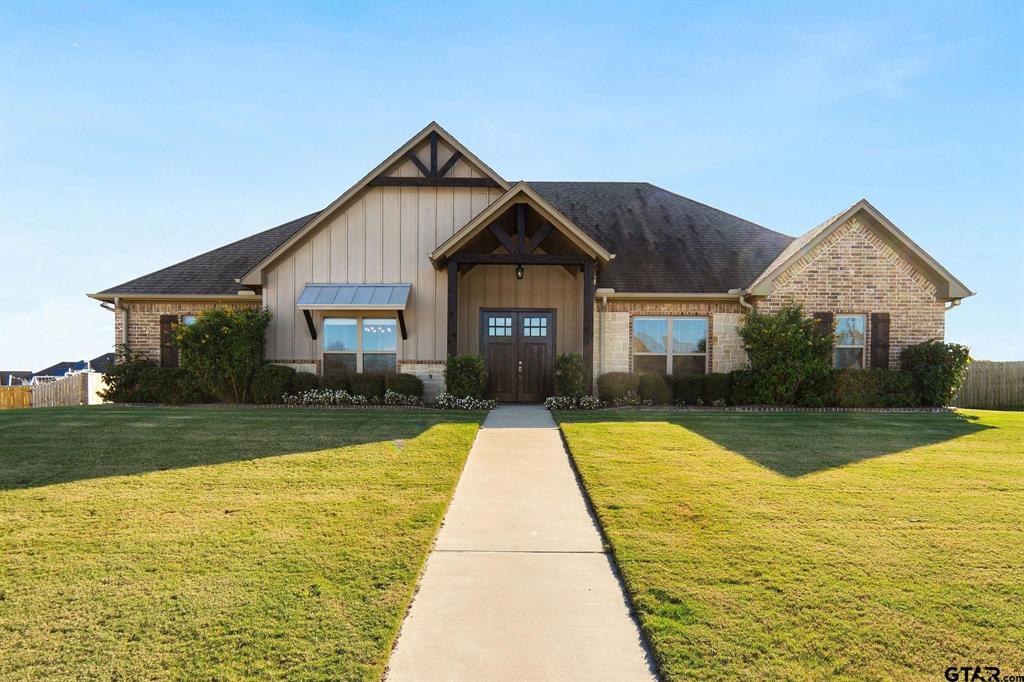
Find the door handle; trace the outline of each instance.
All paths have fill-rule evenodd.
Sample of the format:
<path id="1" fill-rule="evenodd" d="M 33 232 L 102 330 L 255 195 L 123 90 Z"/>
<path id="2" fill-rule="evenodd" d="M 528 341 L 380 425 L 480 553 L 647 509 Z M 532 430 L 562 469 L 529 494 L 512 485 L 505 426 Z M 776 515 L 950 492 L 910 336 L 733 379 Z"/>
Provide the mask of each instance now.
<path id="1" fill-rule="evenodd" d="M 521 360 L 519 360 L 518 363 L 518 374 L 520 374 L 521 376 L 523 369 L 523 364 Z"/>

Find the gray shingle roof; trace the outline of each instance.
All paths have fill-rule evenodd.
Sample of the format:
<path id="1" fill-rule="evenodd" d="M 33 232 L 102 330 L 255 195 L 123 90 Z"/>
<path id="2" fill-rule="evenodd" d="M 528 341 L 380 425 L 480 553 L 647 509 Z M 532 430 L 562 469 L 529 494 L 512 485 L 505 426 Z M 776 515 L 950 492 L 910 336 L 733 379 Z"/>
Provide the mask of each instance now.
<path id="1" fill-rule="evenodd" d="M 99 292 L 102 295 L 126 294 L 215 295 L 236 294 L 240 287 L 235 281 L 314 218 L 319 213 L 313 213 L 202 254 L 176 264 Z"/>
<path id="2" fill-rule="evenodd" d="M 639 182 L 529 182 L 529 186 L 616 257 L 598 276 L 598 287 L 609 287 L 621 292 L 682 293 L 724 293 L 730 289 L 747 287 L 792 242 L 793 238 L 647 183 Z"/>

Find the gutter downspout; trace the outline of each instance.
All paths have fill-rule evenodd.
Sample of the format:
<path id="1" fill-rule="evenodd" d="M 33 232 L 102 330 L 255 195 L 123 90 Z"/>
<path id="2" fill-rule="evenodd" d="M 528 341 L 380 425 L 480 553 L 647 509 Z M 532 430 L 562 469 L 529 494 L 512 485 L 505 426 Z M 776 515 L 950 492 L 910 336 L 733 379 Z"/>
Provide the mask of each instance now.
<path id="1" fill-rule="evenodd" d="M 739 304 L 743 308 L 745 313 L 753 312 L 754 308 L 753 305 L 746 301 L 746 297 L 749 293 L 747 289 L 731 289 L 727 293 L 737 295 Z"/>

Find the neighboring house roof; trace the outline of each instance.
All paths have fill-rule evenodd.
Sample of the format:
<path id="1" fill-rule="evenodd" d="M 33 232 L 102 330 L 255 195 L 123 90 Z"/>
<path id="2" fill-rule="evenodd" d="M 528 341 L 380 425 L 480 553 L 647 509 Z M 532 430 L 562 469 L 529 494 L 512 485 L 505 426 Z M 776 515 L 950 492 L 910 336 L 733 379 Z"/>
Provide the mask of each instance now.
<path id="1" fill-rule="evenodd" d="M 27 383 L 30 379 L 33 373 L 30 371 L 14 371 L 0 370 L 0 386 L 6 386 L 19 385 L 22 383 Z"/>
<path id="2" fill-rule="evenodd" d="M 774 280 L 842 225 L 855 216 L 864 216 L 880 236 L 906 256 L 914 266 L 922 269 L 938 286 L 937 296 L 942 299 L 958 299 L 975 295 L 969 289 L 890 221 L 864 198 L 850 207 L 797 238 L 773 260 L 749 287 L 751 294 L 766 295 L 771 292 Z"/>
<path id="3" fill-rule="evenodd" d="M 731 289 L 745 287 L 791 242 L 793 238 L 644 182 L 542 182 L 529 181 L 528 185 L 591 237 L 616 256 L 598 275 L 598 286 L 622 292 L 684 293 L 725 293 Z"/>
<path id="4" fill-rule="evenodd" d="M 115 363 L 116 357 L 115 353 L 109 352 L 92 359 L 89 364 L 94 371 L 103 372 L 109 367 Z"/>
<path id="5" fill-rule="evenodd" d="M 84 361 L 68 361 L 60 362 L 31 374 L 34 377 L 61 377 L 71 371 L 81 371 L 86 369 L 86 362 Z"/>
<path id="6" fill-rule="evenodd" d="M 163 295 L 202 296 L 235 295 L 241 287 L 236 280 L 267 255 L 272 252 L 312 220 L 318 213 L 313 213 L 218 248 L 165 268 L 91 295 L 99 300 L 110 300 L 119 295 Z"/>

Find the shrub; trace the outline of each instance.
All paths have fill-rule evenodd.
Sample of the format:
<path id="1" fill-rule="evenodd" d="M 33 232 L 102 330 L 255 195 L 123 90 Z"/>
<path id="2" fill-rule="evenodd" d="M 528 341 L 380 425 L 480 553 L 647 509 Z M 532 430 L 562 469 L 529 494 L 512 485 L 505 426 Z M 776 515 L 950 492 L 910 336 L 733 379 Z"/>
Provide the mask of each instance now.
<path id="1" fill-rule="evenodd" d="M 729 373 L 712 373 L 704 376 L 704 381 L 703 398 L 705 403 L 718 406 L 724 405 L 732 402 L 732 375 Z"/>
<path id="2" fill-rule="evenodd" d="M 212 309 L 200 314 L 194 324 L 175 326 L 175 343 L 178 347 L 182 366 L 194 375 L 205 392 L 224 402 L 239 403 L 247 401 L 252 378 L 264 361 L 266 329 L 272 316 L 267 310 L 225 308 Z"/>
<path id="3" fill-rule="evenodd" d="M 752 373 L 748 368 L 736 370 L 728 373 L 731 390 L 731 397 L 728 401 L 734 405 L 752 405 L 756 403 L 756 399 L 754 389 L 754 378 Z"/>
<path id="4" fill-rule="evenodd" d="M 935 406 L 948 405 L 956 395 L 965 380 L 968 367 L 971 361 L 968 347 L 960 344 L 949 344 L 936 341 L 930 341 L 906 347 L 901 353 L 901 368 L 911 375 L 917 402 L 922 405 Z"/>
<path id="5" fill-rule="evenodd" d="M 138 383 L 123 402 L 154 403 L 178 405 L 210 402 L 210 398 L 204 393 L 192 374 L 182 368 L 168 368 L 151 366 L 141 369 Z"/>
<path id="6" fill-rule="evenodd" d="M 325 376 L 319 378 L 319 387 L 333 390 L 343 390 L 351 393 L 351 388 L 350 379 L 351 375 L 338 373 Z"/>
<path id="7" fill-rule="evenodd" d="M 448 358 L 445 371 L 446 393 L 455 396 L 482 399 L 486 391 L 487 383 L 487 371 L 483 358 L 479 355 L 462 355 Z"/>
<path id="8" fill-rule="evenodd" d="M 839 407 L 909 407 L 915 405 L 915 397 L 912 378 L 909 373 L 902 371 L 893 371 L 881 369 L 846 369 L 835 371 L 831 403 Z"/>
<path id="9" fill-rule="evenodd" d="M 608 403 L 614 403 L 624 398 L 626 394 L 630 392 L 639 396 L 639 380 L 637 375 L 624 372 L 611 372 L 601 375 L 598 379 L 598 394 L 600 401 Z"/>
<path id="10" fill-rule="evenodd" d="M 629 390 L 612 402 L 612 406 L 616 407 L 639 406 L 649 406 L 653 403 L 649 400 L 642 399 L 636 391 Z"/>
<path id="11" fill-rule="evenodd" d="M 496 401 L 492 400 L 476 398 L 470 396 L 460 397 L 446 392 L 438 395 L 434 404 L 436 408 L 448 410 L 450 409 L 457 410 L 490 410 L 496 408 Z"/>
<path id="12" fill-rule="evenodd" d="M 141 372 L 146 368 L 154 367 L 155 363 L 131 351 L 126 345 L 121 345 L 116 348 L 115 362 L 104 371 L 106 387 L 100 394 L 103 399 L 114 403 L 133 402 L 130 398 L 138 385 Z"/>
<path id="13" fill-rule="evenodd" d="M 763 314 L 755 311 L 748 313 L 739 333 L 744 342 L 753 375 L 754 395 L 757 402 L 778 405 L 787 405 L 822 399 L 815 392 L 819 383 L 831 373 L 831 353 L 834 339 L 831 330 L 822 330 L 819 321 L 804 317 L 801 307 L 785 306 L 774 314 Z"/>
<path id="14" fill-rule="evenodd" d="M 260 404 L 278 404 L 283 402 L 283 396 L 292 391 L 292 383 L 296 373 L 293 368 L 281 365 L 265 364 L 258 369 L 254 374 L 251 386 L 251 394 L 253 402 Z"/>
<path id="15" fill-rule="evenodd" d="M 320 378 L 316 374 L 305 372 L 296 372 L 292 378 L 291 382 L 290 393 L 296 394 L 311 390 L 314 390 L 321 387 Z"/>
<path id="16" fill-rule="evenodd" d="M 681 375 L 673 377 L 672 397 L 674 404 L 682 406 L 687 405 L 696 405 L 703 404 L 704 398 L 705 375 Z"/>
<path id="17" fill-rule="evenodd" d="M 656 374 L 643 374 L 639 376 L 637 393 L 641 401 L 654 405 L 669 405 L 672 401 L 672 392 L 663 376 Z"/>
<path id="18" fill-rule="evenodd" d="M 578 398 L 588 394 L 584 364 L 582 356 L 578 353 L 559 354 L 554 363 L 554 388 L 556 396 L 569 396 Z"/>
<path id="19" fill-rule="evenodd" d="M 387 390 L 406 396 L 414 397 L 418 399 L 422 399 L 424 388 L 423 381 L 418 377 L 412 374 L 403 373 L 401 374 L 389 374 L 385 376 L 385 386 Z"/>
<path id="20" fill-rule="evenodd" d="M 369 402 L 379 402 L 383 399 L 385 391 L 385 378 L 383 374 L 354 374 L 349 376 L 350 392 L 354 395 L 359 395 L 364 396 Z"/>

